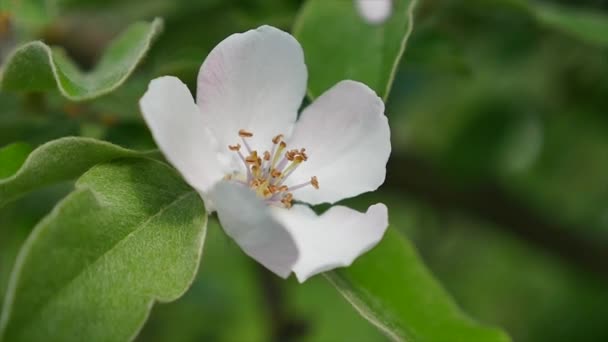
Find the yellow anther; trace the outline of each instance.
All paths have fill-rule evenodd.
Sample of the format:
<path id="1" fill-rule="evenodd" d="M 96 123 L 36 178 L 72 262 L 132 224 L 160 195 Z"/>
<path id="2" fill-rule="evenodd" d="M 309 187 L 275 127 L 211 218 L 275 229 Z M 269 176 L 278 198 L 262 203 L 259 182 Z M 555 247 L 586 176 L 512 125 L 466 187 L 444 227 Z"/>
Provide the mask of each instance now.
<path id="1" fill-rule="evenodd" d="M 247 138 L 254 136 L 252 135 L 254 134 L 250 132 L 245 130 L 246 129 L 240 129 L 238 133 L 240 137 Z"/>
<path id="2" fill-rule="evenodd" d="M 246 138 L 252 137 L 253 133 L 241 128 L 237 133 L 242 139 L 243 145 L 249 154 L 245 158 L 241 153 L 241 144 L 228 145 L 229 150 L 237 152 L 244 161 L 247 173 L 246 185 L 267 203 L 273 205 L 279 205 L 290 209 L 293 205 L 293 195 L 290 191 L 294 191 L 302 187 L 310 185 L 316 189 L 320 188 L 317 177 L 312 177 L 310 182 L 292 186 L 291 190 L 288 186 L 282 184 L 297 167 L 308 158 L 304 148 L 287 150 L 287 145 L 283 140 L 283 135 L 279 134 L 272 139 L 273 145 L 271 152 L 265 151 L 260 154 L 251 148 Z M 225 175 L 224 180 L 238 180 L 240 183 L 243 176 L 241 173 Z"/>
<path id="3" fill-rule="evenodd" d="M 293 199 L 293 195 L 291 193 L 287 193 L 281 200 L 281 202 L 286 208 L 290 208 L 294 205 L 292 203 Z"/>
<path id="4" fill-rule="evenodd" d="M 271 169 L 273 170 L 270 173 L 270 174 L 273 178 L 277 178 L 281 176 L 282 173 L 279 171 L 275 169 Z"/>
<path id="5" fill-rule="evenodd" d="M 301 148 L 300 152 L 299 150 L 299 155 L 302 156 L 302 157 L 305 162 L 308 158 L 307 154 L 305 153 L 306 149 L 305 148 Z"/>
<path id="6" fill-rule="evenodd" d="M 257 154 L 257 151 L 252 151 L 250 155 L 245 158 L 247 159 L 245 159 L 247 163 L 256 165 L 258 162 L 259 158 Z"/>
<path id="7" fill-rule="evenodd" d="M 284 135 L 280 134 L 276 136 L 272 139 L 272 141 L 274 144 L 278 144 L 280 140 L 281 141 L 283 137 L 283 136 Z"/>
<path id="8" fill-rule="evenodd" d="M 313 176 L 310 181 L 311 184 L 315 189 L 319 189 L 319 184 L 318 180 L 316 176 Z"/>

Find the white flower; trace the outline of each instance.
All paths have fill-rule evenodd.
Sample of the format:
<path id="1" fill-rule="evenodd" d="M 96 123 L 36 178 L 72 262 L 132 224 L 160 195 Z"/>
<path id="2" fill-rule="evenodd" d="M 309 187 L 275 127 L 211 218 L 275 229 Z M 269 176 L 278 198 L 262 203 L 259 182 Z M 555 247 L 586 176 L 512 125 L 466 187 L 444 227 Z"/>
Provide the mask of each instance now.
<path id="1" fill-rule="evenodd" d="M 376 189 L 383 183 L 391 147 L 389 127 L 382 102 L 371 89 L 359 82 L 342 81 L 326 92 L 304 110 L 296 123 L 298 111 L 306 92 L 307 72 L 301 47 L 291 35 L 272 27 L 265 26 L 228 37 L 210 53 L 200 69 L 196 104 L 185 84 L 175 77 L 167 76 L 154 79 L 140 102 L 142 112 L 160 149 L 191 186 L 198 190 L 210 211 L 216 210 L 224 231 L 239 244 L 243 251 L 284 279 L 293 271 L 301 282 L 315 274 L 338 267 L 350 265 L 354 259 L 377 244 L 388 226 L 387 208 L 382 204 L 371 205 L 364 214 L 342 206 L 334 206 L 320 216 L 302 202 L 311 204 L 330 203 Z"/>
<path id="2" fill-rule="evenodd" d="M 390 16 L 392 12 L 392 0 L 354 0 L 357 9 L 359 14 L 370 24 L 381 24 L 385 22 Z"/>

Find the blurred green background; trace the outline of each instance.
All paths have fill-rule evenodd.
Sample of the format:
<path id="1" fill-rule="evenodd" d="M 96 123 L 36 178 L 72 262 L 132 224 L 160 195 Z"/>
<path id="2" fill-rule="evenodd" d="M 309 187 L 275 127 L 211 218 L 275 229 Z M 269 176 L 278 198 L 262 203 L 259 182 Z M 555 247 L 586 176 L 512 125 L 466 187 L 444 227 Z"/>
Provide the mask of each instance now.
<path id="1" fill-rule="evenodd" d="M 388 203 L 392 225 L 400 228 L 413 241 L 429 267 L 467 313 L 485 323 L 502 327 L 517 341 L 608 341 L 608 91 L 608 1 L 595 0 L 528 2 L 524 0 L 420 0 L 415 13 L 415 25 L 389 97 L 386 110 L 392 128 L 393 152 L 385 185 L 376 193 L 347 201 L 350 205 L 361 208 L 375 200 Z M 37 0 L 24 3 L 18 17 L 0 17 L 0 57 L 17 44 L 34 39 L 61 46 L 85 71 L 93 66 L 109 40 L 136 19 L 165 18 L 165 29 L 148 56 L 120 90 L 95 100 L 75 104 L 58 95 L 0 93 L 0 147 L 18 140 L 38 144 L 67 135 L 91 136 L 136 149 L 155 147 L 138 111 L 137 102 L 151 78 L 164 74 L 177 75 L 193 89 L 198 69 L 207 52 L 229 34 L 268 24 L 290 31 L 303 0 L 215 0 L 197 1 Z M 241 253 L 212 223 L 205 249 L 206 259 L 191 290 L 176 303 L 157 305 L 138 340 L 143 341 L 337 341 L 382 341 L 386 338 L 365 320 L 320 276 L 300 285 L 293 280 L 279 282 Z M 37 221 L 71 188 L 69 183 L 34 193 L 0 210 L 0 293 L 4 293 L 17 250 Z M 588 35 L 543 15 L 543 7 L 559 3 L 559 8 L 593 32 Z"/>

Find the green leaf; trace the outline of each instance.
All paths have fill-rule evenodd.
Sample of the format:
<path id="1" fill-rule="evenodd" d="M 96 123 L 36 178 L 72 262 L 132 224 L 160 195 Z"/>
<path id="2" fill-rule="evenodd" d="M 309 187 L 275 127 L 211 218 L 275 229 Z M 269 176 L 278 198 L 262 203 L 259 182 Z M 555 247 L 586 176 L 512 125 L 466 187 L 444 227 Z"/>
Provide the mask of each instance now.
<path id="1" fill-rule="evenodd" d="M 30 154 L 20 166 L 18 170 L 15 166 L 11 168 L 15 173 L 5 178 L 0 178 L 0 207 L 9 202 L 30 191 L 52 184 L 76 178 L 95 165 L 115 159 L 129 157 L 152 157 L 157 155 L 157 151 L 147 152 L 138 152 L 122 148 L 109 143 L 88 138 L 67 137 L 49 142 L 39 147 Z"/>
<path id="2" fill-rule="evenodd" d="M 15 173 L 24 162 L 27 157 L 31 151 L 31 147 L 27 144 L 23 143 L 15 143 L 4 147 L 0 149 L 0 179 L 5 178 Z"/>
<path id="3" fill-rule="evenodd" d="M 394 229 L 389 229 L 382 242 L 368 253 L 360 258 L 350 267 L 326 273 L 327 277 L 350 303 L 366 318 L 393 340 L 413 342 L 442 342 L 446 341 L 457 342 L 503 342 L 510 341 L 509 337 L 498 329 L 481 326 L 463 313 L 425 267 L 411 244 Z"/>
<path id="4" fill-rule="evenodd" d="M 303 47 L 309 72 L 308 92 L 311 97 L 318 96 L 341 80 L 350 79 L 365 83 L 384 99 L 388 96 L 398 64 L 413 26 L 413 12 L 416 0 L 393 0 L 393 13 L 383 24 L 368 24 L 356 10 L 354 1 L 309 0 L 302 8 L 294 28 L 294 34 Z"/>
<path id="5" fill-rule="evenodd" d="M 155 38 L 162 31 L 162 19 L 155 19 L 152 23 L 138 22 L 133 24 L 110 44 L 100 61 L 93 71 L 86 73 L 81 72 L 62 50 L 52 49 L 42 42 L 38 41 L 28 43 L 15 50 L 7 59 L 0 84 L 1 90 L 20 91 L 46 91 L 51 89 L 58 88 L 62 95 L 73 101 L 78 101 L 90 99 L 109 93 L 118 87 L 126 80 L 146 54 Z"/>
<path id="6" fill-rule="evenodd" d="M 173 169 L 161 162 L 141 159 L 126 159 L 96 166 L 80 178 L 74 191 L 37 225 L 20 251 L 11 279 L 0 323 L 0 339 L 8 341 L 125 341 L 133 338 L 142 327 L 155 300 L 166 302 L 176 300 L 187 290 L 194 278 L 199 264 L 206 230 L 206 212 L 198 193 L 188 187 Z"/>
<path id="7" fill-rule="evenodd" d="M 608 47 L 608 16 L 598 11 L 583 10 L 579 8 L 571 8 L 552 4 L 540 3 L 530 4 L 537 19 L 544 24 L 550 26 L 585 42 L 602 47 Z"/>

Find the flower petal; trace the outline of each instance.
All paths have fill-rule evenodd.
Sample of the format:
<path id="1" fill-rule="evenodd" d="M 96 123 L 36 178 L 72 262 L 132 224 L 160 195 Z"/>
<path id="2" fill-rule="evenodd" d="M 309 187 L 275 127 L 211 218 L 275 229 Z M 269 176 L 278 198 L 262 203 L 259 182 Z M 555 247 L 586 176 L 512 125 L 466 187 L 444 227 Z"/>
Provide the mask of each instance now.
<path id="1" fill-rule="evenodd" d="M 306 91 L 307 72 L 302 49 L 298 42 L 290 34 L 269 26 L 263 26 L 243 33 L 231 35 L 215 47 L 208 56 L 201 67 L 198 78 L 197 102 L 203 113 L 211 119 L 222 146 L 238 142 L 238 130 L 244 129 L 254 133 L 250 145 L 255 149 L 263 151 L 271 145 L 270 139 L 277 134 L 289 134 Z"/>
<path id="2" fill-rule="evenodd" d="M 219 219 L 224 230 L 241 248 L 247 254 L 273 272 L 283 278 L 288 277 L 298 257 L 299 253 L 291 234 L 279 223 L 273 218 L 267 205 L 245 186 L 229 182 L 219 182 L 211 192 L 212 200 L 216 207 Z"/>
<path id="3" fill-rule="evenodd" d="M 339 267 L 349 266 L 357 257 L 374 247 L 381 239 L 388 226 L 388 215 L 386 205 L 379 203 L 369 207 L 366 213 L 362 213 L 343 206 L 334 206 L 320 216 L 316 215 L 312 209 L 304 205 L 297 205 L 288 210 L 277 208 L 272 208 L 273 216 L 290 231 L 295 240 L 300 252 L 299 258 L 293 268 L 297 278 L 301 282 L 316 274 Z"/>
<path id="4" fill-rule="evenodd" d="M 317 176 L 320 186 L 319 190 L 309 186 L 294 191 L 294 198 L 312 204 L 327 202 L 331 203 L 369 191 L 375 190 L 385 181 L 386 165 L 391 150 L 389 122 L 384 114 L 384 103 L 369 87 L 359 82 L 351 81 L 342 81 L 316 99 L 302 114 L 296 125 L 288 145 L 292 148 L 306 148 L 309 157 L 288 179 L 288 186 L 308 181 L 313 176 Z"/>
<path id="5" fill-rule="evenodd" d="M 206 127 L 204 119 L 195 103 L 189 90 L 179 79 L 171 76 L 164 76 L 151 81 L 146 92 L 140 101 L 140 107 L 144 118 L 157 144 L 165 156 L 178 170 L 189 184 L 204 194 L 209 190 L 214 183 L 222 179 L 223 175 L 214 147 L 213 139 Z"/>

